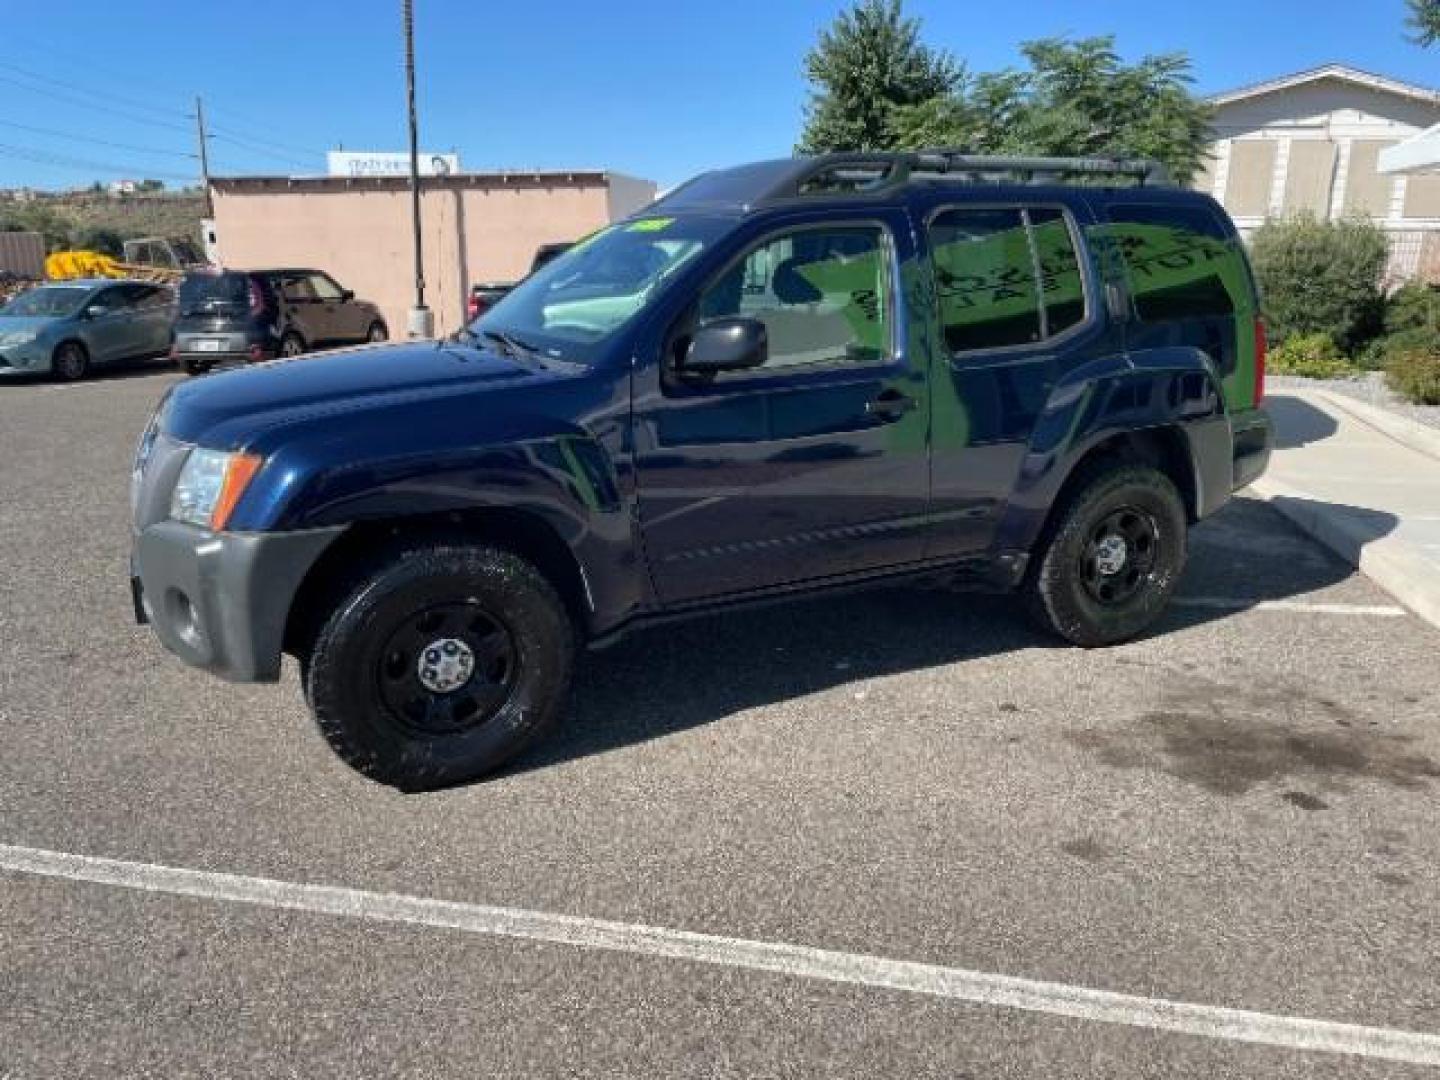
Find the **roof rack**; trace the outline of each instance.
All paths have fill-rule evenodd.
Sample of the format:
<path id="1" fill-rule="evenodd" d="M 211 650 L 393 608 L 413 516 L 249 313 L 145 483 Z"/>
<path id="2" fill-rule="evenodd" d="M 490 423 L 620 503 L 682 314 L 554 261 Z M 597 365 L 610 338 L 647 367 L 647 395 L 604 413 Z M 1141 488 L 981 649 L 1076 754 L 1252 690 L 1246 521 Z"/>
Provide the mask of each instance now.
<path id="1" fill-rule="evenodd" d="M 974 183 L 1007 181 L 1028 184 L 1061 183 L 1067 178 L 1113 178 L 1132 180 L 1135 186 L 1170 186 L 1172 181 L 1165 167 L 1157 161 L 1139 158 L 1012 156 L 977 155 L 960 149 L 940 148 L 909 152 L 832 154 L 810 159 L 766 196 L 772 199 L 841 192 L 868 194 L 905 184 L 913 178 L 943 175 Z"/>

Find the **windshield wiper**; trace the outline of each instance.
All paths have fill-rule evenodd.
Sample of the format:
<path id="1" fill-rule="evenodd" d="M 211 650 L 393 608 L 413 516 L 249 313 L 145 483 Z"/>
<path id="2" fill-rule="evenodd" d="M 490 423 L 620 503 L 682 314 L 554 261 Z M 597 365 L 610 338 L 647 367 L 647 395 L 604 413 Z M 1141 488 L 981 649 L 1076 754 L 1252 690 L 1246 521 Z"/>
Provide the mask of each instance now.
<path id="1" fill-rule="evenodd" d="M 480 330 L 480 335 L 491 339 L 501 344 L 505 350 L 513 357 L 518 359 L 527 356 L 532 359 L 543 363 L 545 359 L 543 352 L 537 347 L 521 340 L 503 331 L 491 329 Z"/>

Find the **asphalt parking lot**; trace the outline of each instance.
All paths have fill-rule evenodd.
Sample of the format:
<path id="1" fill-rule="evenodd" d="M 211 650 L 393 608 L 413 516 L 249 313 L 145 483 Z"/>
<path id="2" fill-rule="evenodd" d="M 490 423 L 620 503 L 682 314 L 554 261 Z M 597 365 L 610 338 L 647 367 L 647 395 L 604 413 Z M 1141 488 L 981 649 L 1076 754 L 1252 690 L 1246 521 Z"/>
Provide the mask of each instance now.
<path id="1" fill-rule="evenodd" d="M 126 581 L 128 467 L 134 438 L 171 374 L 141 373 L 75 385 L 0 386 L 0 731 L 0 1077 L 364 1076 L 1353 1077 L 1424 1075 L 1385 1054 L 1440 1062 L 1440 1040 L 1405 1040 L 1395 1032 L 1440 1034 L 1440 727 L 1436 685 L 1440 637 L 1257 502 L 1241 500 L 1196 532 L 1181 605 L 1146 640 L 1098 653 L 1059 647 L 1031 630 L 1008 601 L 899 589 L 653 630 L 584 660 L 566 728 L 502 778 L 438 794 L 402 795 L 350 773 L 311 728 L 292 673 L 275 687 L 230 687 L 182 667 L 132 623 Z M 1297 1024 L 1306 1019 L 1344 1053 L 1297 1049 Z M 1168 1029 L 1169 1001 L 1206 1007 L 1193 1025 Z M 1124 995 L 1125 1010 L 1075 988 Z"/>

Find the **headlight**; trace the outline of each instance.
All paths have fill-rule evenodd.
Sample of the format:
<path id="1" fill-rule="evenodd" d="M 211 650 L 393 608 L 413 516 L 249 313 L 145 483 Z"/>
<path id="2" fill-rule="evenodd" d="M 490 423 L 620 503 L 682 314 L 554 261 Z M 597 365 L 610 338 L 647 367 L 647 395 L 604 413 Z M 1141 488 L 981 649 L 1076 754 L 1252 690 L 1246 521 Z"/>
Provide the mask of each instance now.
<path id="1" fill-rule="evenodd" d="M 173 519 L 219 531 L 224 529 L 240 497 L 261 465 L 261 459 L 253 455 L 221 452 L 196 447 L 189 455 L 177 481 L 171 500 L 170 515 Z"/>

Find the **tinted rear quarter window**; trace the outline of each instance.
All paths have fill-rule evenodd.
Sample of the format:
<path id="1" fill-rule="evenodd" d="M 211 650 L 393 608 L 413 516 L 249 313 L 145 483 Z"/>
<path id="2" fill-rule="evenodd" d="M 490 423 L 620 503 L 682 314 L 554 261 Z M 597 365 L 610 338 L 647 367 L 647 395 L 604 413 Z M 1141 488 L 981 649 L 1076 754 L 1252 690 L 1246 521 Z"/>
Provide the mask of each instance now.
<path id="1" fill-rule="evenodd" d="M 1147 323 L 1194 319 L 1233 318 L 1239 313 L 1253 311 L 1255 305 L 1253 287 L 1238 239 L 1213 211 L 1203 206 L 1116 204 L 1109 208 L 1110 225 L 1103 230 L 1118 247 L 1124 263 L 1137 317 Z"/>

